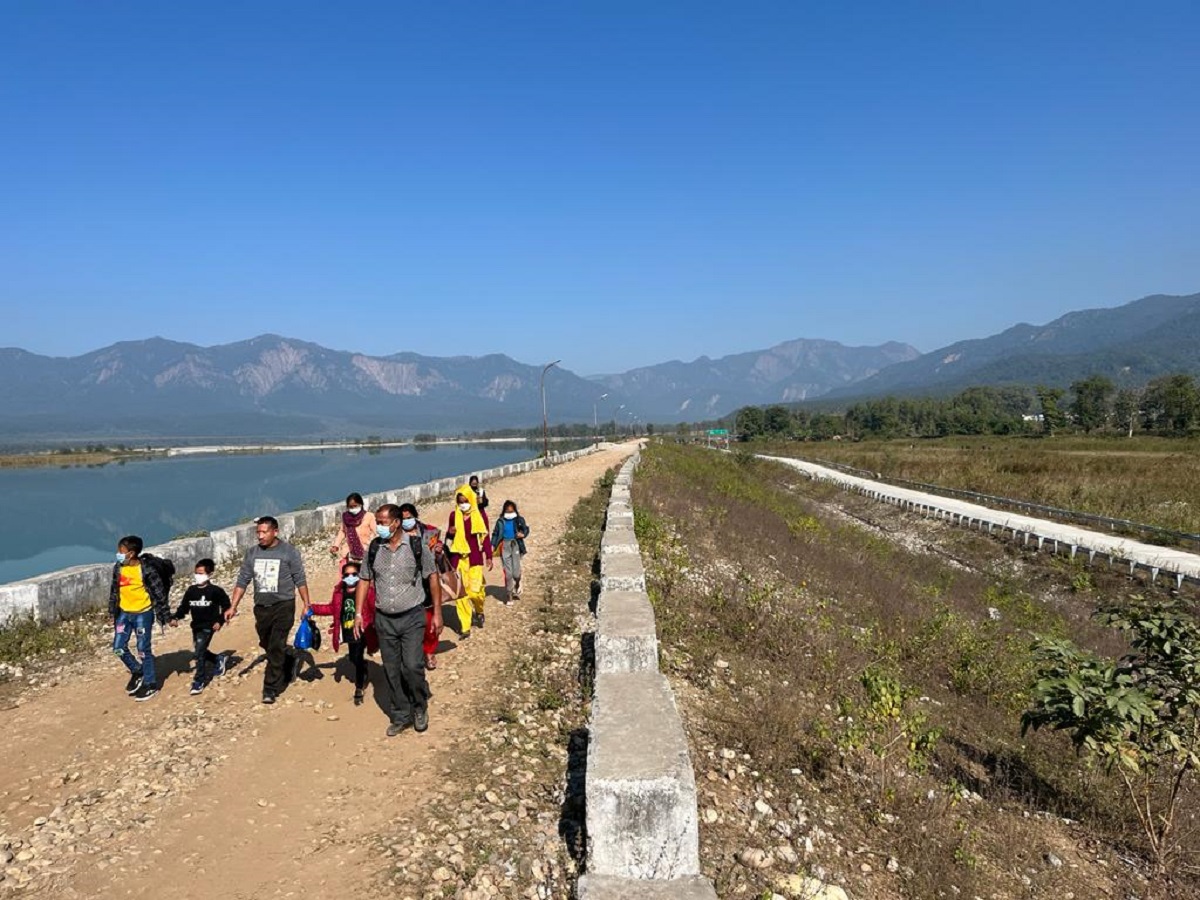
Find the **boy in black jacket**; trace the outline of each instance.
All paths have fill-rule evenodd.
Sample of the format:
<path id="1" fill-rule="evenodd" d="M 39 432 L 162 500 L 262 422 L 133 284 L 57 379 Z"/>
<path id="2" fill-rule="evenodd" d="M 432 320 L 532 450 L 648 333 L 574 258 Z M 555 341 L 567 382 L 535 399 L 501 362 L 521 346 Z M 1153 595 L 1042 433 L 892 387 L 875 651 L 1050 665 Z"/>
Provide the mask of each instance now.
<path id="1" fill-rule="evenodd" d="M 198 561 L 195 567 L 194 584 L 187 589 L 179 607 L 173 615 L 171 623 L 173 627 L 191 611 L 193 636 L 195 667 L 194 679 L 190 691 L 192 695 L 199 695 L 205 688 L 207 663 L 214 664 L 214 675 L 219 676 L 225 673 L 226 655 L 217 656 L 208 649 L 215 632 L 223 626 L 225 611 L 231 607 L 230 599 L 224 590 L 210 581 L 211 575 L 215 568 L 214 560 L 205 558 Z"/>

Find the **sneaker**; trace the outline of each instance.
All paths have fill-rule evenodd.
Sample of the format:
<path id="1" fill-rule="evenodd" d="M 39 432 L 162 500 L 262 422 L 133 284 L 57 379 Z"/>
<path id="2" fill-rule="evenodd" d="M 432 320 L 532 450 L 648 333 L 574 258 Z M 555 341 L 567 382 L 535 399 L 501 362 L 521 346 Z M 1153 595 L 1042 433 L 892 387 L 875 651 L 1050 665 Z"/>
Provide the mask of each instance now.
<path id="1" fill-rule="evenodd" d="M 470 636 L 471 632 L 468 630 L 460 633 L 460 640 L 467 640 Z"/>
<path id="2" fill-rule="evenodd" d="M 156 684 L 143 682 L 133 695 L 135 701 L 144 701 L 149 699 L 157 694 L 159 689 Z"/>
<path id="3" fill-rule="evenodd" d="M 205 683 L 199 679 L 195 679 L 192 683 L 190 690 L 190 694 L 194 696 L 202 693 L 205 687 Z"/>
<path id="4" fill-rule="evenodd" d="M 471 621 L 472 627 L 484 627 L 485 621 L 485 617 L 483 613 L 477 613 L 472 613 Z"/>
<path id="5" fill-rule="evenodd" d="M 276 701 L 276 697 L 275 693 L 268 691 L 264 691 L 262 698 L 262 704 L 274 704 Z"/>
<path id="6" fill-rule="evenodd" d="M 399 734 L 411 726 L 412 723 L 405 722 L 407 723 L 393 723 L 389 725 L 386 733 L 389 738 Z"/>
<path id="7" fill-rule="evenodd" d="M 224 675 L 227 669 L 228 663 L 228 654 L 220 654 L 217 658 L 217 662 L 215 670 L 214 677 L 218 677 Z"/>
<path id="8" fill-rule="evenodd" d="M 415 731 L 419 733 L 425 732 L 428 728 L 428 714 L 426 709 L 420 709 L 414 712 L 414 719 L 413 726 Z"/>
<path id="9" fill-rule="evenodd" d="M 142 674 L 137 674 L 131 675 L 125 687 L 126 694 L 132 695 L 136 693 L 142 684 Z"/>

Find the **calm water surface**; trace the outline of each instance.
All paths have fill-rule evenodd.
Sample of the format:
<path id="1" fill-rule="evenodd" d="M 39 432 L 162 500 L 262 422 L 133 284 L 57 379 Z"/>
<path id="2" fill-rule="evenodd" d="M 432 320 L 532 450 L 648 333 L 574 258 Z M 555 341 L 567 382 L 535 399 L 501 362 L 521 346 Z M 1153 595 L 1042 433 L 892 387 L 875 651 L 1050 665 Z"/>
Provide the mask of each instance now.
<path id="1" fill-rule="evenodd" d="M 221 528 L 264 514 L 289 512 L 304 504 L 340 502 L 350 492 L 375 492 L 534 458 L 541 448 L 522 444 L 477 444 L 421 448 L 352 449 L 157 458 L 87 467 L 0 470 L 0 584 L 70 566 L 111 560 L 117 539 L 126 534 L 140 534 L 150 546 L 188 532 Z"/>

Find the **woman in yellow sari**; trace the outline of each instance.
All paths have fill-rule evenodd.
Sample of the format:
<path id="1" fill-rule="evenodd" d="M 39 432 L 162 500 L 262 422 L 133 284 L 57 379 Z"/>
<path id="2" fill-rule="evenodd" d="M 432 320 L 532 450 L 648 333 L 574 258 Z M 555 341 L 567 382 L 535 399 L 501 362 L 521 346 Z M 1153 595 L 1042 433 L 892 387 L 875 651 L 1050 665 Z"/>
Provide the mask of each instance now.
<path id="1" fill-rule="evenodd" d="M 485 623 L 484 606 L 485 599 L 484 568 L 485 559 L 488 570 L 494 567 L 493 552 L 487 515 L 479 508 L 476 494 L 467 483 L 457 488 L 455 508 L 452 512 L 445 534 L 445 546 L 451 557 L 451 563 L 456 565 L 464 586 L 464 595 L 456 603 L 461 639 L 468 638 L 473 626 L 483 627 Z"/>

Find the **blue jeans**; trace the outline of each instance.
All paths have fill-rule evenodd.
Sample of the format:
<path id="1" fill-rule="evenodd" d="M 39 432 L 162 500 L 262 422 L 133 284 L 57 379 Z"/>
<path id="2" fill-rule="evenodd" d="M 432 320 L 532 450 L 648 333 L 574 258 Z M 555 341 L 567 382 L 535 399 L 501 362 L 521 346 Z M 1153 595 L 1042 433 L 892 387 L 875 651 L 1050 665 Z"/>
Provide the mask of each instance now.
<path id="1" fill-rule="evenodd" d="M 113 652 L 125 665 L 133 675 L 141 675 L 144 683 L 156 685 L 154 658 L 152 652 L 152 634 L 154 622 L 153 609 L 142 613 L 131 613 L 119 610 L 115 623 L 115 632 L 113 644 Z M 130 639 L 136 633 L 136 648 L 141 660 L 140 664 L 130 652 L 128 646 Z"/>

